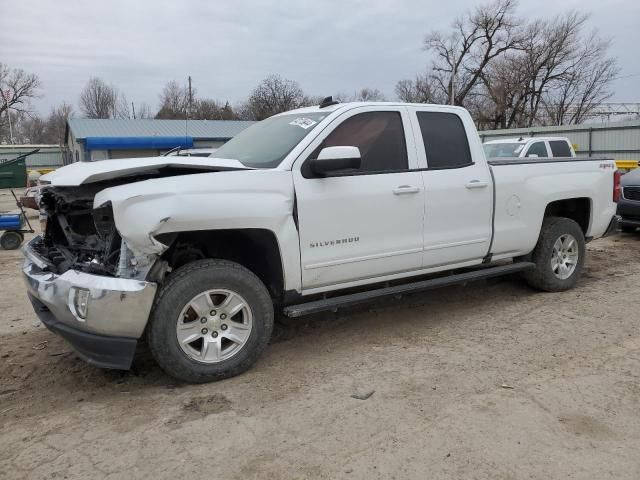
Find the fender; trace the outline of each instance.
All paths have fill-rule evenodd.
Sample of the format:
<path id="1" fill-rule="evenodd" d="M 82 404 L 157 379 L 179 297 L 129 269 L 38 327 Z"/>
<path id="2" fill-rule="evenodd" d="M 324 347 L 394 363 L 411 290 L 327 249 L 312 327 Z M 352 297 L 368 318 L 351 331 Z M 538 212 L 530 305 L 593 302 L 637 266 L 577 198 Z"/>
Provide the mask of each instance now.
<path id="1" fill-rule="evenodd" d="M 298 234 L 294 220 L 294 189 L 291 171 L 275 170 L 244 170 L 206 173 L 154 179 L 108 188 L 98 193 L 94 199 L 94 208 L 110 203 L 112 207 L 116 228 L 135 255 L 158 256 L 168 248 L 155 238 L 160 234 L 203 230 L 259 228 L 271 231 L 276 237 L 282 256 L 285 290 L 300 290 L 300 256 Z"/>

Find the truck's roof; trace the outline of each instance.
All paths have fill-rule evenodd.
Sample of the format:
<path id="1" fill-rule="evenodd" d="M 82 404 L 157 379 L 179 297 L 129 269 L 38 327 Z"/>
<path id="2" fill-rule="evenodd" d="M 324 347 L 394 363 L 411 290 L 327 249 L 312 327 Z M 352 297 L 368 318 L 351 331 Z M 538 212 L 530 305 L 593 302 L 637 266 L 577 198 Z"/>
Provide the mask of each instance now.
<path id="1" fill-rule="evenodd" d="M 319 105 L 304 107 L 297 109 L 284 112 L 278 115 L 318 112 L 334 112 L 338 110 L 346 110 L 357 107 L 378 106 L 396 106 L 405 107 L 407 106 L 420 108 L 431 107 L 437 110 L 466 111 L 463 107 L 460 107 L 448 105 L 434 104 L 414 103 L 392 102 L 343 102 L 321 108 Z"/>
<path id="2" fill-rule="evenodd" d="M 492 140 L 484 142 L 484 144 L 491 144 L 512 143 L 525 144 L 531 141 L 539 141 L 541 140 L 546 141 L 561 140 L 569 142 L 568 138 L 565 137 L 551 136 L 544 137 L 540 136 L 533 137 L 523 137 L 500 139 Z"/>

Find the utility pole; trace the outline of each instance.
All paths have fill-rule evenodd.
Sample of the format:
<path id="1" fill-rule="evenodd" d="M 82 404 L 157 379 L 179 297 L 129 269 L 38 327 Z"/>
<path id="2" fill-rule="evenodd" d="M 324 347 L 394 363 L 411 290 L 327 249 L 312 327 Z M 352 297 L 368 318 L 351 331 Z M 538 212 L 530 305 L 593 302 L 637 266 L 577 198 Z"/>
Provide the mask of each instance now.
<path id="1" fill-rule="evenodd" d="M 133 100 L 131 103 L 133 119 L 136 119 L 135 108 Z"/>
<path id="2" fill-rule="evenodd" d="M 455 105 L 455 85 L 457 70 L 457 63 L 455 57 L 455 53 L 452 53 L 453 61 L 452 75 L 451 82 L 451 90 L 450 103 L 451 105 Z"/>
<path id="3" fill-rule="evenodd" d="M 188 76 L 188 110 L 187 115 L 188 119 L 191 115 L 192 111 L 192 99 L 193 101 L 192 92 L 192 80 L 191 76 Z"/>

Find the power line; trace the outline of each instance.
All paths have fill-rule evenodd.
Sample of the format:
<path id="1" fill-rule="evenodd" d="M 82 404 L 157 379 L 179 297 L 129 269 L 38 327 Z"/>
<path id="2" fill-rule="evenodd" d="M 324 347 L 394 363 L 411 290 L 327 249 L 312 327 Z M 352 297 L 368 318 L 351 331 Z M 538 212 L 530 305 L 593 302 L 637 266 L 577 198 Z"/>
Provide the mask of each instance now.
<path id="1" fill-rule="evenodd" d="M 636 73 L 632 74 L 615 77 L 611 78 L 614 80 L 623 79 L 627 78 L 636 77 L 640 76 L 640 73 Z"/>

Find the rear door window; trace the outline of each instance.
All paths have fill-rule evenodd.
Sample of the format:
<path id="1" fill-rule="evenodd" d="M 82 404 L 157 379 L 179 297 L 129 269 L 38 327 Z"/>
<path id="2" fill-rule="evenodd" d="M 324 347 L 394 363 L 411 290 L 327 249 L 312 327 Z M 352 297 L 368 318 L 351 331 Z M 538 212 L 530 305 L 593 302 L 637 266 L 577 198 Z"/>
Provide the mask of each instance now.
<path id="1" fill-rule="evenodd" d="M 553 140 L 549 141 L 550 147 L 554 157 L 572 157 L 570 148 L 567 142 L 562 140 Z"/>
<path id="2" fill-rule="evenodd" d="M 549 156 L 545 142 L 542 141 L 533 143 L 530 147 L 526 155 L 528 157 L 533 155 L 537 155 L 537 157 L 549 157 Z"/>
<path id="3" fill-rule="evenodd" d="M 473 164 L 465 129 L 461 119 L 457 114 L 443 112 L 417 112 L 417 117 L 423 141 L 429 169 L 446 169 L 466 167 Z"/>

